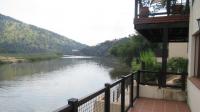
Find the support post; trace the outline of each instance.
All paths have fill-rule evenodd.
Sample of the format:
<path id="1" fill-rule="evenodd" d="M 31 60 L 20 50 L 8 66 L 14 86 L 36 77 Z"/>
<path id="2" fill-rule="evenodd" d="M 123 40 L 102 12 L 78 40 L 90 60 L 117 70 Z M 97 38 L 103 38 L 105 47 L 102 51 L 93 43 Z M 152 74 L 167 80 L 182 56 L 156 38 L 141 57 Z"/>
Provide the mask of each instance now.
<path id="1" fill-rule="evenodd" d="M 144 83 L 145 81 L 145 76 L 146 78 L 145 72 L 141 72 L 140 70 L 140 82 Z M 145 62 L 142 61 L 141 64 L 141 69 L 142 71 L 146 70 L 145 67 L 146 69 L 145 65 L 146 67 Z"/>
<path id="2" fill-rule="evenodd" d="M 126 77 L 122 76 L 121 85 L 121 112 L 124 112 L 125 110 L 125 78 Z"/>
<path id="3" fill-rule="evenodd" d="M 68 103 L 71 107 L 72 105 L 73 110 L 72 108 L 72 112 L 78 112 L 78 99 L 74 98 L 72 98 L 68 100 Z"/>
<path id="4" fill-rule="evenodd" d="M 162 48 L 163 46 L 162 53 L 162 74 L 160 75 L 162 75 L 161 79 L 162 79 L 161 83 L 162 87 L 165 87 L 166 86 L 166 82 L 167 68 L 167 64 L 168 50 L 168 30 L 169 29 L 165 28 L 163 30 L 163 42 L 162 46 L 163 44 Z"/>
<path id="5" fill-rule="evenodd" d="M 181 76 L 182 86 L 181 88 L 184 92 L 185 91 L 186 81 L 186 74 L 184 72 Z"/>
<path id="6" fill-rule="evenodd" d="M 138 18 L 138 0 L 135 0 L 135 18 Z"/>
<path id="7" fill-rule="evenodd" d="M 157 74 L 158 80 L 158 85 L 160 89 L 162 86 L 162 71 L 159 71 Z"/>
<path id="8" fill-rule="evenodd" d="M 167 6 L 166 4 L 167 8 L 167 16 L 169 16 L 170 12 L 170 6 L 171 8 L 170 4 L 171 6 L 171 0 L 167 0 Z"/>
<path id="9" fill-rule="evenodd" d="M 139 97 L 139 93 L 140 95 L 139 90 L 140 78 L 140 71 L 138 71 L 137 78 L 137 95 L 136 95 L 138 99 Z"/>
<path id="10" fill-rule="evenodd" d="M 111 84 L 107 83 L 105 85 L 106 90 L 105 91 L 105 99 L 104 108 L 104 112 L 110 112 L 110 85 Z"/>
<path id="11" fill-rule="evenodd" d="M 130 98 L 129 96 L 130 100 L 129 98 L 130 104 L 130 106 L 133 107 L 133 92 L 134 84 L 134 80 L 133 76 L 134 78 L 134 73 L 132 73 L 130 79 L 131 80 L 130 83 L 131 87 L 130 85 Z"/>
<path id="12" fill-rule="evenodd" d="M 185 12 L 184 10 L 185 13 L 183 14 L 189 14 L 190 10 L 189 4 L 189 0 L 186 0 Z"/>

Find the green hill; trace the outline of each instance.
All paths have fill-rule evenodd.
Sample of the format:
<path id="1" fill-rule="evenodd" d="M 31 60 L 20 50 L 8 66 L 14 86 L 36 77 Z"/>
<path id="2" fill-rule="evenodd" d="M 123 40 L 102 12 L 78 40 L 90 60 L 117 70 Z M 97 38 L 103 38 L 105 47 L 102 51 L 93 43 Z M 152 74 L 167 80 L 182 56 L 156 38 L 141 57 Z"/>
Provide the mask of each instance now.
<path id="1" fill-rule="evenodd" d="M 121 44 L 125 43 L 131 40 L 130 39 L 130 38 L 125 37 L 125 38 L 118 39 L 107 41 L 106 41 L 95 46 L 87 47 L 82 49 L 81 52 L 83 55 L 96 56 L 110 56 L 110 49 L 115 46 Z"/>
<path id="2" fill-rule="evenodd" d="M 31 25 L 30 25 L 14 19 L 10 17 L 0 14 L 0 53 L 38 53 L 53 52 L 67 54 L 72 54 L 72 50 L 79 50 L 87 46 L 85 45 L 58 34 L 41 28 Z"/>

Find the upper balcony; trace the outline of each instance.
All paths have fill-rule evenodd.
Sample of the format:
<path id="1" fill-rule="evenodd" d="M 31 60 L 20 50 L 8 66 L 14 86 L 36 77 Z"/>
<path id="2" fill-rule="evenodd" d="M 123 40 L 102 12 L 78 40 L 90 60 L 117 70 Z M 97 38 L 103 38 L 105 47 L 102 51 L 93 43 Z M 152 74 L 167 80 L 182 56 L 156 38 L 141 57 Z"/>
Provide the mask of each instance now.
<path id="1" fill-rule="evenodd" d="M 168 28 L 168 41 L 171 42 L 176 42 L 178 41 L 183 42 L 187 42 L 188 40 L 189 19 L 189 0 L 135 0 L 135 12 L 134 25 L 136 30 L 145 37 L 149 40 L 155 42 L 160 42 L 162 41 L 163 33 L 163 28 Z"/>

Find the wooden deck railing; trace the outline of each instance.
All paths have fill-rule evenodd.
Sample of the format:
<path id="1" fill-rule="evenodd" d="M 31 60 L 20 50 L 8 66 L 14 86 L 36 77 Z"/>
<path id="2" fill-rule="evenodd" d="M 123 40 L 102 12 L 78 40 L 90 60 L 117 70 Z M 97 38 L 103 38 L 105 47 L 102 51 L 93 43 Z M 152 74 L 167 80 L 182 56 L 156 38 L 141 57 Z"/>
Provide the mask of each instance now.
<path id="1" fill-rule="evenodd" d="M 127 112 L 132 106 L 133 108 L 133 103 L 136 99 L 140 97 L 140 93 L 139 93 L 141 84 L 148 85 L 152 85 L 160 87 L 162 87 L 161 83 L 160 83 L 162 79 L 162 74 L 159 72 L 147 71 L 141 70 L 136 72 L 135 72 L 126 76 L 123 76 L 122 78 L 111 84 L 107 83 L 106 82 L 105 87 L 86 97 L 81 99 L 73 98 L 69 99 L 68 101 L 68 105 L 65 106 L 56 110 L 55 112 Z M 169 74 L 177 75 L 181 76 L 181 85 L 166 85 L 165 87 L 179 88 L 183 90 L 185 90 L 185 86 L 186 76 L 188 74 L 182 73 L 166 73 Z M 145 75 L 148 73 L 148 75 L 153 75 L 152 79 L 150 78 L 147 80 L 143 80 Z"/>
<path id="2" fill-rule="evenodd" d="M 141 18 L 145 18 L 161 16 L 165 16 L 182 15 L 188 15 L 189 13 L 189 0 L 158 0 L 135 0 L 135 19 Z"/>

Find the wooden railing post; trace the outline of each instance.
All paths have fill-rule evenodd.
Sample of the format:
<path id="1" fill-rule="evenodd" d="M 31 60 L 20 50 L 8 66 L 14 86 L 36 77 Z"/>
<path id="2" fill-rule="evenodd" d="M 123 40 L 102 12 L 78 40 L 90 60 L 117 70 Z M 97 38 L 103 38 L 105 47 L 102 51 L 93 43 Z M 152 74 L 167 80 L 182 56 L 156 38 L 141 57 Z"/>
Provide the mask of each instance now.
<path id="1" fill-rule="evenodd" d="M 139 91 L 140 79 L 140 71 L 139 69 L 137 76 L 137 95 L 136 95 L 138 99 L 139 97 L 139 93 L 140 95 Z"/>
<path id="2" fill-rule="evenodd" d="M 171 15 L 170 14 L 170 9 L 171 5 L 170 7 L 171 3 L 171 0 L 167 0 L 166 3 L 167 1 L 166 9 L 167 7 L 167 16 Z"/>
<path id="3" fill-rule="evenodd" d="M 138 18 L 138 0 L 135 0 L 135 18 Z"/>
<path id="4" fill-rule="evenodd" d="M 167 72 L 167 64 L 168 50 L 168 43 L 169 45 L 168 40 L 169 33 L 168 28 L 164 28 L 163 31 L 162 46 L 162 87 L 166 87 L 166 80 L 167 76 L 166 78 Z"/>
<path id="5" fill-rule="evenodd" d="M 189 0 L 186 0 L 186 4 L 184 13 L 187 14 L 189 14 L 190 10 L 189 4 Z"/>
<path id="6" fill-rule="evenodd" d="M 110 112 L 110 85 L 111 84 L 107 83 L 105 85 L 106 90 L 105 91 L 105 99 L 104 108 L 104 112 Z"/>
<path id="7" fill-rule="evenodd" d="M 180 88 L 184 91 L 185 90 L 186 82 L 186 74 L 184 72 L 181 76 L 182 87 Z"/>
<path id="8" fill-rule="evenodd" d="M 133 76 L 134 78 L 134 73 L 132 73 L 130 79 L 131 80 L 130 83 L 130 98 L 129 96 L 130 100 L 129 98 L 130 104 L 130 106 L 133 107 L 133 92 L 134 84 L 134 80 Z"/>
<path id="9" fill-rule="evenodd" d="M 161 71 L 157 73 L 158 79 L 158 85 L 160 89 L 162 86 L 162 72 Z"/>
<path id="10" fill-rule="evenodd" d="M 68 100 L 68 103 L 71 107 L 72 105 L 73 110 L 72 108 L 72 112 L 78 112 L 78 99 L 74 98 L 72 98 Z"/>
<path id="11" fill-rule="evenodd" d="M 125 78 L 126 77 L 122 76 L 121 85 L 121 112 L 124 112 L 125 110 Z"/>

